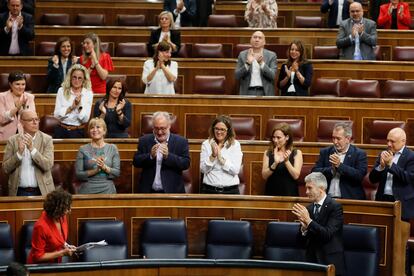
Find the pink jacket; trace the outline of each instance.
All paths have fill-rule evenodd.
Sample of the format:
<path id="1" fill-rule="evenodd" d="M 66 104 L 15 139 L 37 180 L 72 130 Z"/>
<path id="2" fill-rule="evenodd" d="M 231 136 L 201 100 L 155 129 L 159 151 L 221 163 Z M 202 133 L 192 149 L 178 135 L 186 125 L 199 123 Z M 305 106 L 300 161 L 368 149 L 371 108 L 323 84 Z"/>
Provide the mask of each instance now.
<path id="1" fill-rule="evenodd" d="M 10 110 L 15 107 L 12 91 L 8 90 L 8 91 L 0 93 L 0 140 L 6 140 L 13 135 L 19 130 L 19 133 L 22 133 L 22 127 L 19 120 L 20 119 L 18 114 L 11 120 L 6 116 L 6 112 Z M 30 110 L 35 111 L 34 95 L 24 92 L 24 94 L 27 98 L 26 106 L 22 106 L 21 110 L 26 109 Z"/>

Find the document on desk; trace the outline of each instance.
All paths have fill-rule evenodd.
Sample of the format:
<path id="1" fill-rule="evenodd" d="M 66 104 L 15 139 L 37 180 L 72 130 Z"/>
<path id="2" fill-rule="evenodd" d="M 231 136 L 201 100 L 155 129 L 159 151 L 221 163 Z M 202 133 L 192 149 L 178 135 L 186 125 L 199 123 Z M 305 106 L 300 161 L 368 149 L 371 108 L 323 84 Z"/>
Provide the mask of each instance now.
<path id="1" fill-rule="evenodd" d="M 109 244 L 104 240 L 102 240 L 98 242 L 89 242 L 81 245 L 77 247 L 76 246 L 76 251 L 79 252 L 87 250 L 97 246 L 105 246 Z"/>

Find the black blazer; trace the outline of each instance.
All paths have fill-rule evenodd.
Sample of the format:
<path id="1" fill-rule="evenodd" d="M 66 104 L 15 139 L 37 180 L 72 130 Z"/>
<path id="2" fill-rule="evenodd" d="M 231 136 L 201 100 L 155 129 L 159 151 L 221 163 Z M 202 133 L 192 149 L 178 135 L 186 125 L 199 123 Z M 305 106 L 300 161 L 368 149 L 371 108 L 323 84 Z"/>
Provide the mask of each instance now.
<path id="1" fill-rule="evenodd" d="M 52 59 L 49 59 L 48 62 L 47 73 L 48 87 L 47 92 L 50 93 L 57 93 L 58 89 L 60 88 L 62 83 L 64 80 L 64 74 L 62 64 L 60 58 L 59 59 L 59 66 L 58 68 L 54 68 Z M 67 73 L 69 69 L 72 65 L 72 60 L 69 58 L 67 62 L 66 73 Z"/>
<path id="2" fill-rule="evenodd" d="M 163 159 L 161 169 L 161 179 L 164 191 L 167 193 L 185 193 L 184 184 L 182 177 L 182 171 L 188 169 L 190 165 L 190 161 L 188 141 L 184 138 L 178 135 L 170 133 L 168 144 L 169 153 L 167 159 Z M 156 159 L 152 159 L 150 156 L 151 148 L 156 144 L 154 134 L 148 134 L 141 137 L 138 144 L 138 149 L 134 156 L 133 165 L 142 169 L 140 180 L 138 187 L 138 192 L 143 193 L 150 193 L 155 176 L 156 170 Z"/>
<path id="3" fill-rule="evenodd" d="M 414 218 L 414 152 L 405 147 L 397 163 L 391 166 L 386 168 L 382 171 L 377 171 L 375 168 L 379 166 L 380 162 L 380 155 L 377 159 L 375 165 L 369 174 L 369 178 L 372 183 L 379 183 L 376 195 L 376 201 L 383 201 L 384 190 L 388 172 L 393 175 L 393 183 L 392 187 L 394 198 L 401 201 L 402 207 L 402 218 L 407 220 L 408 219 Z"/>
<path id="4" fill-rule="evenodd" d="M 147 46 L 149 55 L 151 58 L 154 54 L 154 49 L 153 45 L 158 43 L 160 38 L 161 32 L 161 28 L 157 28 L 157 29 L 151 31 L 150 38 L 150 39 Z M 171 35 L 170 39 L 172 43 L 173 43 L 177 46 L 176 51 L 172 52 L 172 56 L 175 57 L 177 56 L 181 46 L 181 36 L 180 31 L 176 30 L 170 30 L 170 35 Z"/>
<path id="5" fill-rule="evenodd" d="M 183 27 L 192 26 L 193 22 L 196 12 L 197 8 L 196 7 L 196 0 L 184 0 L 184 5 L 187 9 L 182 13 L 181 14 L 181 18 L 180 23 L 181 21 L 181 27 Z M 164 0 L 164 3 L 163 10 L 169 11 L 173 14 L 174 20 L 175 21 L 176 20 L 176 16 L 174 13 L 175 8 L 176 10 L 177 5 L 176 0 Z"/>
<path id="6" fill-rule="evenodd" d="M 343 275 L 345 270 L 342 233 L 343 231 L 343 212 L 342 205 L 330 197 L 328 195 L 320 208 L 320 212 L 318 218 L 314 219 L 314 203 L 307 206 L 308 211 L 312 220 L 308 227 L 307 233 L 304 237 L 300 229 L 299 230 L 298 237 L 301 241 L 306 243 L 306 255 L 307 261 L 322 264 L 335 264 L 336 274 Z"/>
<path id="7" fill-rule="evenodd" d="M 23 26 L 18 32 L 18 40 L 20 51 L 20 55 L 26 56 L 34 54 L 32 50 L 29 46 L 29 41 L 33 40 L 35 35 L 34 30 L 34 23 L 33 18 L 29 13 L 22 12 L 23 20 Z M 12 32 L 6 33 L 4 30 L 7 20 L 9 16 L 9 12 L 4 13 L 0 14 L 0 55 L 6 56 L 10 54 L 8 54 L 11 42 L 11 38 Z"/>
<path id="8" fill-rule="evenodd" d="M 299 71 L 303 76 L 306 79 L 302 85 L 296 75 L 296 73 L 293 80 L 293 84 L 295 88 L 296 93 L 288 92 L 287 91 L 291 83 L 290 79 L 285 86 L 280 86 L 280 81 L 284 79 L 286 76 L 285 64 L 284 63 L 281 67 L 280 72 L 278 80 L 277 85 L 280 90 L 280 95 L 283 96 L 307 96 L 309 95 L 308 90 L 312 82 L 313 72 L 313 67 L 311 63 L 309 62 L 305 62 L 299 66 Z"/>
<path id="9" fill-rule="evenodd" d="M 362 184 L 363 179 L 367 171 L 367 157 L 364 151 L 351 144 L 345 157 L 344 162 L 339 165 L 338 170 L 341 175 L 339 184 L 342 198 L 351 199 L 365 199 L 365 193 Z M 327 179 L 328 185 L 328 192 L 329 190 L 329 186 L 333 176 L 332 166 L 329 161 L 329 156 L 335 152 L 334 145 L 326 148 L 321 149 L 319 158 L 312 170 L 312 172 L 320 172 L 324 174 Z"/>

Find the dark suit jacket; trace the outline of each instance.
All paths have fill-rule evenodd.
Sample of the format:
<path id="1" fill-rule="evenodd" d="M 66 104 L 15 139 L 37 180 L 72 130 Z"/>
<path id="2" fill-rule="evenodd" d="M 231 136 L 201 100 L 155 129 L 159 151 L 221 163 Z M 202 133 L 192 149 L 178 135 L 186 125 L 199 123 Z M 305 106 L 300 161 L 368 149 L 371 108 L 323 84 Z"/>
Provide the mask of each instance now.
<path id="1" fill-rule="evenodd" d="M 33 18 L 29 13 L 22 12 L 23 20 L 23 26 L 18 32 L 18 40 L 20 51 L 20 55 L 26 56 L 29 55 L 33 55 L 32 51 L 29 46 L 29 41 L 34 40 L 34 23 Z M 9 16 L 9 12 L 0 14 L 0 55 L 4 55 L 7 56 L 10 48 L 12 31 L 7 33 L 3 30 L 6 25 L 7 20 Z"/>
<path id="2" fill-rule="evenodd" d="M 154 55 L 154 50 L 153 45 L 158 43 L 160 38 L 161 32 L 161 28 L 157 28 L 157 29 L 151 31 L 150 38 L 147 48 L 148 48 L 148 52 L 151 57 Z M 177 56 L 181 46 L 181 38 L 180 31 L 176 30 L 170 30 L 170 35 L 171 35 L 170 39 L 172 43 L 174 43 L 177 47 L 176 51 L 172 52 L 172 56 L 176 57 Z"/>
<path id="3" fill-rule="evenodd" d="M 393 175 L 393 184 L 392 186 L 393 194 L 396 200 L 400 200 L 402 205 L 402 218 L 407 219 L 414 218 L 414 152 L 405 147 L 397 163 L 388 168 L 386 168 L 382 171 L 377 171 L 375 168 L 379 166 L 380 162 L 380 156 L 378 157 L 374 166 L 370 173 L 369 178 L 372 183 L 379 183 L 376 195 L 376 200 L 382 201 L 383 199 L 385 184 L 388 172 Z"/>
<path id="4" fill-rule="evenodd" d="M 307 261 L 323 264 L 335 264 L 336 274 L 343 275 L 345 269 L 342 234 L 343 224 L 343 210 L 341 204 L 337 202 L 333 199 L 327 196 L 323 204 L 320 208 L 320 212 L 318 218 L 314 219 L 314 203 L 307 206 L 308 211 L 312 220 L 307 229 L 307 233 L 304 237 L 300 229 L 299 230 L 298 237 L 301 241 L 306 243 L 306 255 Z"/>
<path id="5" fill-rule="evenodd" d="M 299 72 L 304 76 L 305 80 L 303 84 L 301 84 L 296 73 L 293 80 L 293 84 L 296 92 L 287 92 L 291 84 L 291 83 L 290 79 L 283 88 L 280 84 L 281 80 L 282 80 L 287 76 L 285 68 L 286 63 L 281 66 L 280 72 L 278 80 L 277 85 L 280 90 L 280 95 L 283 96 L 307 96 L 309 95 L 308 90 L 312 82 L 313 70 L 313 68 L 312 63 L 308 62 L 304 62 L 306 63 L 302 63 L 299 67 Z"/>
<path id="6" fill-rule="evenodd" d="M 206 27 L 208 22 L 209 15 L 213 14 L 212 13 L 212 5 L 214 2 L 214 0 L 196 0 L 196 5 L 197 9 L 196 10 L 196 14 L 194 22 L 194 26 Z"/>
<path id="7" fill-rule="evenodd" d="M 183 178 L 182 180 L 182 171 L 187 169 L 190 165 L 189 149 L 188 142 L 185 138 L 171 133 L 168 142 L 168 147 L 169 153 L 167 159 L 163 159 L 161 169 L 161 179 L 164 191 L 167 193 L 185 193 Z M 141 176 L 138 188 L 138 191 L 142 193 L 150 193 L 155 176 L 156 170 L 156 159 L 151 159 L 150 155 L 151 149 L 155 144 L 154 134 L 147 134 L 139 139 L 138 150 L 134 155 L 133 164 L 136 167 L 142 168 Z"/>
<path id="8" fill-rule="evenodd" d="M 328 27 L 330 28 L 334 28 L 338 27 L 337 23 L 338 9 L 338 0 L 334 0 L 333 4 L 329 6 L 329 0 L 323 0 L 320 9 L 321 13 L 327 13 L 329 10 L 328 19 Z M 342 13 L 342 20 L 348 19 L 350 15 L 349 12 L 349 2 L 345 0 L 343 4 Z M 355 0 L 356 2 L 360 2 L 360 0 Z"/>
<path id="9" fill-rule="evenodd" d="M 54 68 L 52 59 L 49 59 L 48 62 L 47 74 L 48 86 L 47 92 L 50 93 L 57 93 L 58 89 L 60 88 L 62 83 L 64 79 L 64 74 L 62 64 L 60 58 L 59 59 L 59 66 L 58 68 Z M 72 60 L 69 58 L 67 62 L 66 73 L 72 65 Z"/>
<path id="10" fill-rule="evenodd" d="M 376 23 L 368 18 L 363 18 L 364 31 L 360 36 L 360 49 L 363 60 L 376 60 L 374 48 L 377 43 L 377 36 Z M 336 42 L 338 49 L 340 49 L 340 59 L 352 60 L 354 54 L 355 48 L 355 44 L 354 39 L 349 38 L 352 32 L 353 21 L 350 17 L 340 24 Z"/>
<path id="11" fill-rule="evenodd" d="M 351 144 L 345 157 L 344 162 L 339 165 L 338 170 L 341 175 L 339 184 L 342 198 L 351 199 L 365 199 L 365 193 L 362 185 L 362 181 L 367 171 L 367 157 L 364 151 Z M 329 190 L 329 186 L 333 176 L 332 166 L 329 161 L 329 156 L 335 152 L 334 145 L 326 148 L 321 149 L 319 158 L 311 172 L 320 172 L 324 174 L 328 182 L 328 192 Z"/>
<path id="12" fill-rule="evenodd" d="M 183 27 L 192 26 L 193 22 L 196 12 L 196 0 L 184 0 L 184 5 L 186 9 L 182 14 L 181 12 L 181 17 L 180 21 L 181 23 L 181 27 Z M 176 19 L 176 14 L 175 16 L 174 11 L 176 8 L 176 0 L 164 0 L 164 10 L 170 11 L 173 15 L 174 17 L 174 22 Z"/>

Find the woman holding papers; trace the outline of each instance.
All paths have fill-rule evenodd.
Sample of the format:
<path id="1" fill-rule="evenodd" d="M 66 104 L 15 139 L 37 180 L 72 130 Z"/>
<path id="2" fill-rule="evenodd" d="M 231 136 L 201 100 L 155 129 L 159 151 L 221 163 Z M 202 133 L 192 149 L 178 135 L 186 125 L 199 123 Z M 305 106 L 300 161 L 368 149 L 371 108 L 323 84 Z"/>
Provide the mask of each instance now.
<path id="1" fill-rule="evenodd" d="M 71 256 L 76 250 L 76 246 L 68 245 L 66 242 L 68 235 L 68 225 L 66 215 L 71 212 L 72 195 L 62 190 L 55 190 L 47 195 L 43 206 L 44 210 L 34 226 L 32 238 L 32 248 L 28 257 L 27 263 L 31 264 L 36 263 L 60 263 L 63 256 Z"/>

